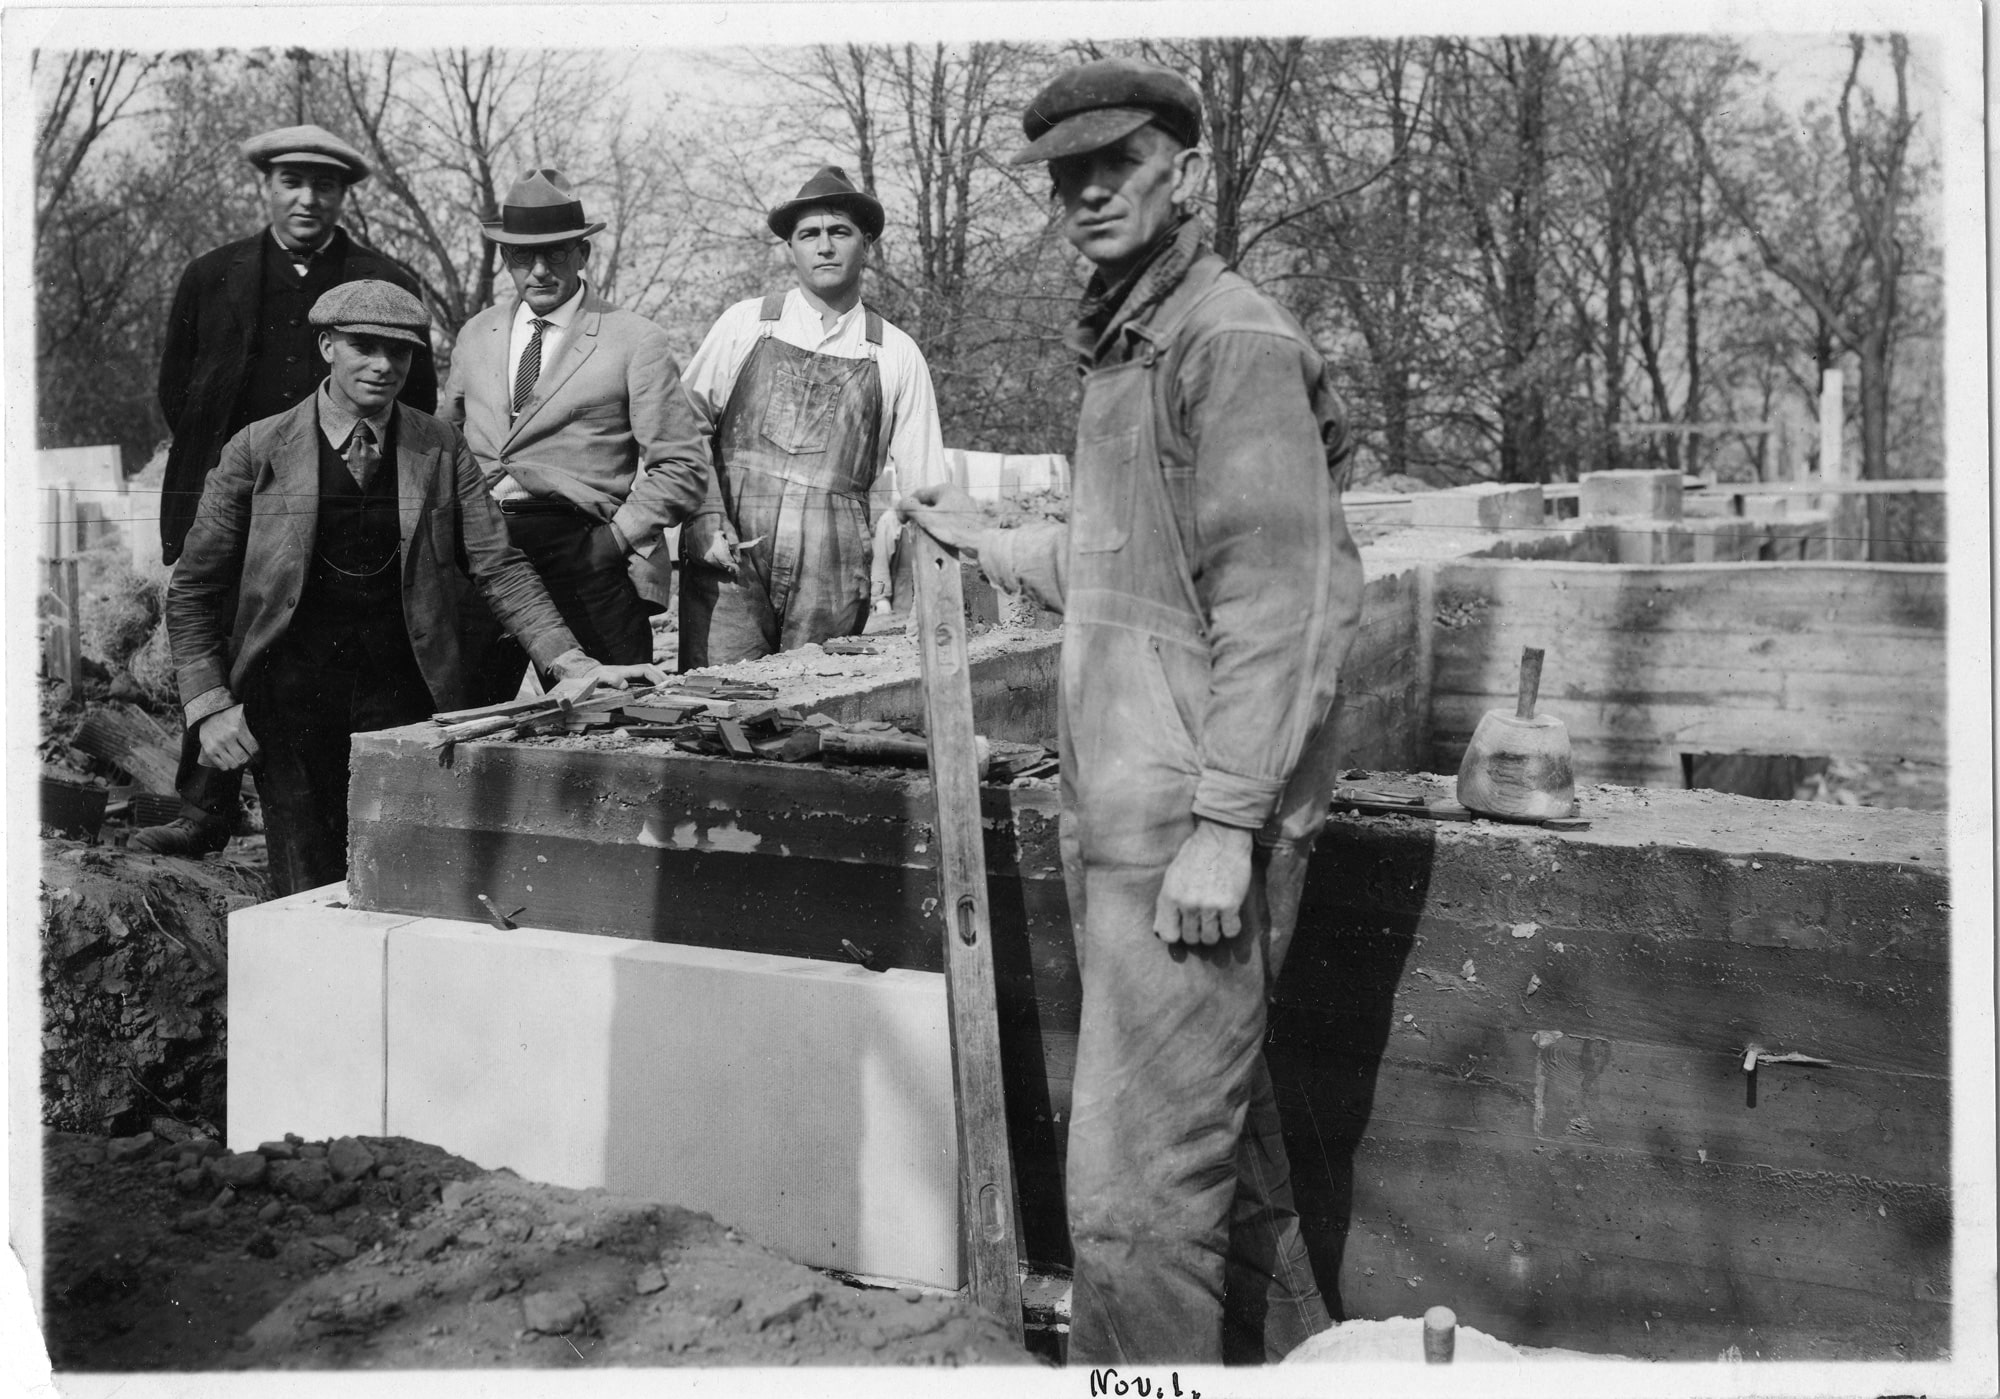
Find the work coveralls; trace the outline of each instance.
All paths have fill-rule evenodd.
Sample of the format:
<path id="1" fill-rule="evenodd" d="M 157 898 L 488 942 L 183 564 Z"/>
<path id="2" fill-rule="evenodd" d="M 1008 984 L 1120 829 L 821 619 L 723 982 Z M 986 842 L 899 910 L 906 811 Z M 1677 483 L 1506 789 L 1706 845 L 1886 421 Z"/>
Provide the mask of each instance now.
<path id="1" fill-rule="evenodd" d="M 869 614 L 872 537 L 868 516 L 869 492 L 882 461 L 883 387 L 875 353 L 883 341 L 882 319 L 872 310 L 864 312 L 868 359 L 813 353 L 770 335 L 783 301 L 773 295 L 760 311 L 766 329 L 737 378 L 715 432 L 715 468 L 727 515 L 741 541 L 758 541 L 741 551 L 735 579 L 691 558 L 682 572 L 681 669 L 731 663 L 863 631 Z"/>
<path id="2" fill-rule="evenodd" d="M 1293 320 L 1212 255 L 1201 256 L 1166 299 L 1127 323 L 1087 369 L 1068 523 L 1001 531 L 980 558 L 993 580 L 1065 610 L 1061 696 L 1063 856 L 1084 994 L 1067 1162 L 1067 1198 L 1074 1259 L 1070 1363 L 1220 1362 L 1227 1323 L 1235 1359 L 1249 1347 L 1275 1359 L 1330 1322 L 1302 1244 L 1271 1084 L 1262 1053 L 1267 999 L 1294 929 L 1305 867 L 1335 776 L 1329 717 L 1338 671 L 1358 624 L 1363 579 L 1331 469 L 1346 447 L 1321 360 Z M 1162 876 L 1199 818 L 1257 831 L 1242 933 L 1212 946 L 1166 944 L 1152 931 Z"/>

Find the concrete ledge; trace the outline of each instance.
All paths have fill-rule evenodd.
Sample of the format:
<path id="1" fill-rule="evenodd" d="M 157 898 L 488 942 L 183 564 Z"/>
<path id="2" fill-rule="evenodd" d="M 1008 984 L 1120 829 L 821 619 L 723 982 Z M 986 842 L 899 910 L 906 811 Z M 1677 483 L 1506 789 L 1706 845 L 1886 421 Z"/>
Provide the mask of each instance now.
<path id="1" fill-rule="evenodd" d="M 240 912 L 231 919 L 230 1144 L 243 1148 L 290 1130 L 313 1136 L 353 1133 L 412 1136 L 489 1166 L 562 1186 L 602 1188 L 704 1210 L 805 1263 L 953 1288 L 959 1284 L 955 1133 L 945 986 L 941 975 L 901 969 L 886 972 L 744 952 L 361 912 L 340 906 L 340 886 Z"/>

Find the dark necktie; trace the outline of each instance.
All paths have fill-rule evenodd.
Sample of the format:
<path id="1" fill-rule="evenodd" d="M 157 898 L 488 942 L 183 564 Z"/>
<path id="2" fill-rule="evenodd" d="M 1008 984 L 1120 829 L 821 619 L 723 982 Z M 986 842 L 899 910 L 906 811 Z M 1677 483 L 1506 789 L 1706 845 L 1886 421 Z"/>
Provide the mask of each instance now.
<path id="1" fill-rule="evenodd" d="M 373 431 L 365 421 L 357 423 L 346 450 L 346 464 L 357 486 L 365 491 L 381 461 Z"/>
<path id="2" fill-rule="evenodd" d="M 544 332 L 551 322 L 537 317 L 531 321 L 533 332 L 518 365 L 513 388 L 512 412 L 517 415 L 531 395 L 540 373 Z"/>

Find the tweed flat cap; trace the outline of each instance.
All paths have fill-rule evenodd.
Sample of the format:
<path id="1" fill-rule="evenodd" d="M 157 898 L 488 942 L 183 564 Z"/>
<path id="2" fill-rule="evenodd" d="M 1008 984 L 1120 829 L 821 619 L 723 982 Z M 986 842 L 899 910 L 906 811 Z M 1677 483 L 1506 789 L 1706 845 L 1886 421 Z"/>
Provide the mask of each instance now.
<path id="1" fill-rule="evenodd" d="M 420 300 L 394 283 L 378 280 L 361 280 L 338 285 L 321 295 L 308 313 L 309 324 L 316 329 L 331 329 L 403 340 L 421 347 L 429 344 L 430 313 Z"/>
<path id="2" fill-rule="evenodd" d="M 307 124 L 271 130 L 243 141 L 240 150 L 245 159 L 264 172 L 279 164 L 327 166 L 340 171 L 350 185 L 368 179 L 371 169 L 358 150 L 342 139 L 318 125 Z"/>
<path id="3" fill-rule="evenodd" d="M 1110 58 L 1083 64 L 1059 74 L 1038 93 L 1023 114 L 1023 129 L 1031 144 L 1011 157 L 1010 164 L 1022 165 L 1080 154 L 1106 146 L 1153 121 L 1188 146 L 1198 145 L 1201 134 L 1200 98 L 1191 85 L 1168 68 L 1132 59 Z"/>
<path id="4" fill-rule="evenodd" d="M 876 199 L 855 187 L 843 169 L 833 164 L 821 167 L 800 189 L 798 195 L 770 212 L 767 217 L 767 226 L 780 240 L 788 240 L 800 217 L 811 207 L 830 207 L 839 209 L 853 217 L 870 240 L 879 238 L 885 224 L 884 209 Z"/>
<path id="5" fill-rule="evenodd" d="M 501 218 L 482 221 L 482 232 L 489 241 L 510 245 L 547 245 L 588 237 L 605 228 L 604 222 L 588 223 L 581 203 L 559 170 L 544 168 L 527 171 L 509 191 L 501 205 Z"/>

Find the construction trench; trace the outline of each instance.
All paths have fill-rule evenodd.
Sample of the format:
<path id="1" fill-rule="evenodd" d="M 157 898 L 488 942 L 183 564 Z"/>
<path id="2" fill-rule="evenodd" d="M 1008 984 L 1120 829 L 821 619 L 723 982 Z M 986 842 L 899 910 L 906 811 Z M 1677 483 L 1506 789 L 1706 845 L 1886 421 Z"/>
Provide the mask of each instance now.
<path id="1" fill-rule="evenodd" d="M 1582 829 L 1336 810 L 1314 856 L 1296 941 L 1274 997 L 1268 1045 L 1306 1239 L 1336 1318 L 1406 1317 L 1443 1303 L 1465 1324 L 1510 1343 L 1657 1359 L 1933 1359 L 1949 1351 L 1951 1307 L 1950 896 L 1945 813 L 1764 800 L 1686 786 L 1696 768 L 1838 755 L 1944 763 L 1945 570 L 1828 560 L 1826 514 L 1682 498 L 1678 475 L 1624 471 L 1585 478 L 1571 517 L 1531 486 L 1437 492 L 1392 517 L 1354 507 L 1368 577 L 1364 619 L 1337 702 L 1344 783 L 1443 799 L 1481 713 L 1510 705 L 1522 646 L 1547 647 L 1541 706 L 1568 725 Z M 237 1151 L 284 1132 L 408 1137 L 557 1186 L 601 1186 L 711 1213 L 801 1263 L 952 1288 L 960 1282 L 950 1068 L 929 779 L 924 772 L 709 756 L 617 730 L 456 743 L 443 763 L 430 724 L 355 738 L 349 883 L 234 914 L 231 933 L 228 1139 Z M 1025 1262 L 1064 1269 L 1063 1147 L 1080 1001 L 1057 846 L 1057 781 L 1030 775 L 982 787 L 1005 1076 Z M 806 650 L 717 673 L 766 685 L 796 713 L 921 730 L 923 702 L 913 642 L 895 633 L 868 638 L 875 655 Z M 993 625 L 971 643 L 978 731 L 996 744 L 1054 745 L 1058 628 Z"/>

